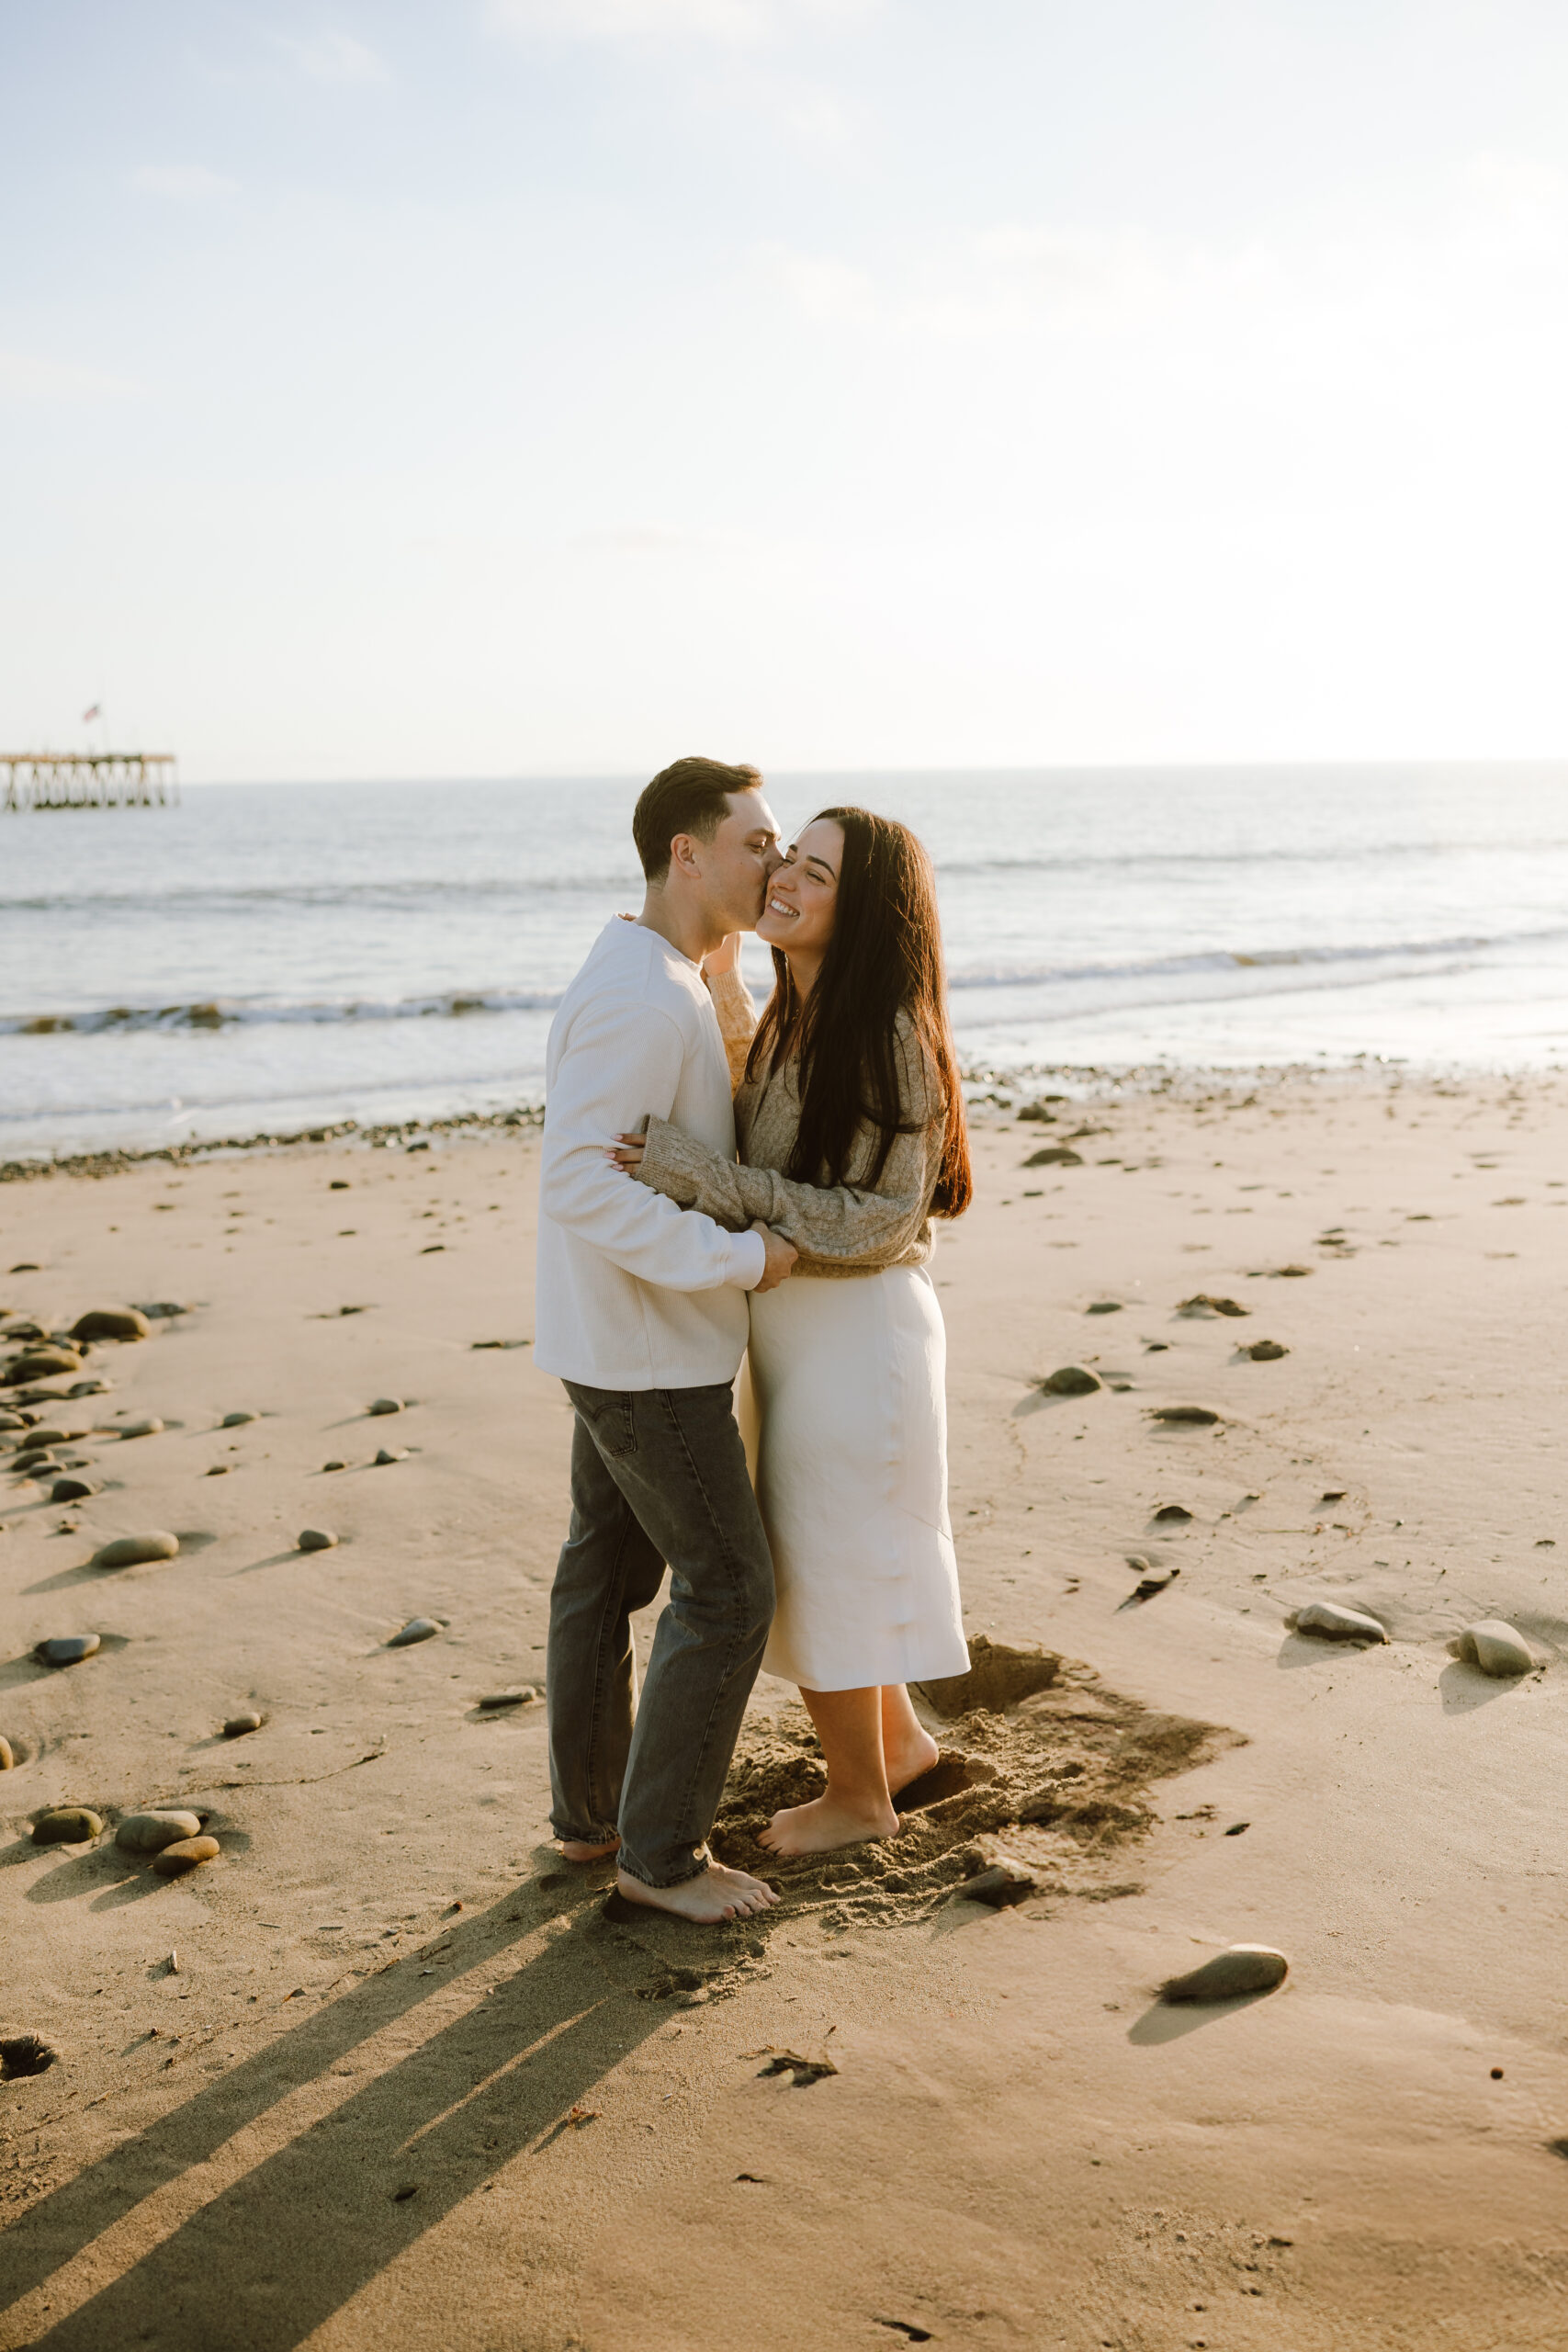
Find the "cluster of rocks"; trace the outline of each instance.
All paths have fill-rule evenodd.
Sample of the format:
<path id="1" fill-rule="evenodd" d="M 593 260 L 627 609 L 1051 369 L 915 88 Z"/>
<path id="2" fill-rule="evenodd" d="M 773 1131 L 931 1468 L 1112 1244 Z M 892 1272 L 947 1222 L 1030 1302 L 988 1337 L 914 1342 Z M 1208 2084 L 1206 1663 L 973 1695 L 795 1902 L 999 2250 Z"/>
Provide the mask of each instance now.
<path id="1" fill-rule="evenodd" d="M 97 1308 L 83 1314 L 69 1329 L 51 1330 L 30 1319 L 12 1318 L 0 1332 L 0 1346 L 14 1346 L 17 1351 L 0 1364 L 0 1386 L 16 1389 L 38 1381 L 55 1381 L 80 1374 L 94 1345 L 104 1340 L 120 1342 L 146 1340 L 152 1329 L 147 1315 L 138 1308 Z"/>
<path id="2" fill-rule="evenodd" d="M 220 1850 L 218 1839 L 204 1833 L 202 1817 L 193 1811 L 167 1808 L 131 1813 L 119 1818 L 112 1841 L 117 1850 L 150 1860 L 155 1874 L 166 1878 L 179 1877 L 216 1858 Z M 86 1806 L 60 1806 L 40 1812 L 32 1822 L 31 1841 L 36 1846 L 96 1844 L 107 1826 L 101 1815 Z"/>
<path id="3" fill-rule="evenodd" d="M 12 1318 L 0 1332 L 0 1348 L 14 1346 L 19 1351 L 0 1361 L 0 1389 L 6 1393 L 6 1405 L 0 1412 L 0 1431 L 11 1437 L 9 1469 L 17 1476 L 49 1486 L 51 1501 L 62 1504 L 83 1501 L 103 1490 L 89 1456 L 60 1452 L 109 1433 L 73 1426 L 58 1414 L 62 1404 L 108 1393 L 112 1384 L 101 1375 L 85 1372 L 86 1361 L 96 1344 L 140 1342 L 150 1336 L 152 1310 L 134 1306 L 94 1308 L 81 1315 L 68 1329 L 51 1330 L 32 1320 Z M 125 1425 L 117 1432 L 120 1438 L 153 1433 L 164 1426 L 153 1420 Z"/>

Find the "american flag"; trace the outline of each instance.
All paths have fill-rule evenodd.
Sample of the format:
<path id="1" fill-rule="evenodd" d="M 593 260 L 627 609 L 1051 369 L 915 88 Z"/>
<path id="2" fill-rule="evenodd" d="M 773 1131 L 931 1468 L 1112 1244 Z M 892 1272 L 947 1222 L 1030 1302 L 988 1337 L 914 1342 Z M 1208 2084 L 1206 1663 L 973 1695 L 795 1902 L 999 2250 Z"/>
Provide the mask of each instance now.
<path id="1" fill-rule="evenodd" d="M 96 703 L 83 713 L 83 724 L 89 724 L 98 719 L 101 714 L 101 708 L 99 704 Z"/>

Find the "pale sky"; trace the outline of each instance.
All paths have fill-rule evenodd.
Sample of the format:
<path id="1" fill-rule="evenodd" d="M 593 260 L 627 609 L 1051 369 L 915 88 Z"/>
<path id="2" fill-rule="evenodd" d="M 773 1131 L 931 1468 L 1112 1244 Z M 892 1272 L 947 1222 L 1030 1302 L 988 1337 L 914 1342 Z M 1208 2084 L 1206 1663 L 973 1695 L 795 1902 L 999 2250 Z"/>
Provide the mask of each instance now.
<path id="1" fill-rule="evenodd" d="M 190 779 L 646 772 L 691 749 L 784 769 L 1564 754 L 1564 571 L 1568 565 L 1568 12 L 1560 0 L 387 0 L 347 6 L 222 0 L 0 0 L 0 750 L 82 741 L 81 710 L 101 696 L 115 739 L 178 751 Z"/>

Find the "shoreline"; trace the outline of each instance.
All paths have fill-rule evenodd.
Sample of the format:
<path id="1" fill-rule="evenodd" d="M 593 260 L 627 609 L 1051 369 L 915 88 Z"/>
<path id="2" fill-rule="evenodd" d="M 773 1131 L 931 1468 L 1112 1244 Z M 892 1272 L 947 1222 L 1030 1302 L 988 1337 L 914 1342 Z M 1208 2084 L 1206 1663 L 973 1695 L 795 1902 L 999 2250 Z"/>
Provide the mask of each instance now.
<path id="1" fill-rule="evenodd" d="M 524 1106 L 495 1113 L 465 1113 L 402 1122 L 363 1125 L 354 1118 L 285 1133 L 258 1132 L 248 1136 L 205 1139 L 142 1148 L 115 1148 L 45 1159 L 27 1158 L 0 1161 L 0 1183 L 56 1175 L 102 1177 L 152 1161 L 184 1165 L 218 1157 L 237 1158 L 349 1139 L 384 1148 L 419 1136 L 462 1131 L 525 1128 L 542 1125 L 544 1106 Z"/>
<path id="2" fill-rule="evenodd" d="M 1100 1093 L 1168 1095 L 1179 1100 L 1194 1091 L 1215 1095 L 1240 1089 L 1374 1084 L 1383 1080 L 1439 1092 L 1466 1085 L 1548 1083 L 1565 1073 L 1556 1065 L 1480 1066 L 1419 1063 L 1408 1057 L 1360 1052 L 1340 1060 L 1214 1064 L 1145 1060 L 1130 1063 L 962 1065 L 966 1102 L 1004 1109 L 1059 1084 L 1073 1101 L 1094 1101 Z M 59 1153 L 39 1151 L 0 1159 L 0 1184 L 59 1174 L 101 1176 L 151 1162 L 190 1164 L 211 1157 L 257 1154 L 349 1139 L 385 1148 L 420 1136 L 538 1127 L 544 1119 L 544 1102 L 525 1101 L 502 1109 L 414 1115 L 401 1121 L 363 1122 L 353 1116 L 278 1131 L 261 1128 L 244 1136 L 199 1136 L 164 1145 L 112 1146 Z"/>

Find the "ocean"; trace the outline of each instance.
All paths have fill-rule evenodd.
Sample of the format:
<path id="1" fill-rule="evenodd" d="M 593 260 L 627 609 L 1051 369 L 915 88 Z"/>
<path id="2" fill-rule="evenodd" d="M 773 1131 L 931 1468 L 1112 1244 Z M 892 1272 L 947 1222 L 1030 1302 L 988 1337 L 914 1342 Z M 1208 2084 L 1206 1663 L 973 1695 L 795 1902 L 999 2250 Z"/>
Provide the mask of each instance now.
<path id="1" fill-rule="evenodd" d="M 641 899 L 628 822 L 639 779 L 189 787 L 177 809 L 0 814 L 0 1159 L 501 1109 L 540 1100 L 547 1027 L 559 993 L 605 919 Z M 1082 1070 L 1342 1065 L 1376 1057 L 1427 1069 L 1550 1068 L 1568 1049 L 1568 767 L 1470 766 L 778 775 L 768 789 L 786 835 L 826 804 L 856 800 L 914 825 L 937 863 L 955 1035 L 976 1083 Z M 767 986 L 768 960 L 753 942 L 745 954 L 755 992 Z"/>

